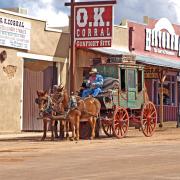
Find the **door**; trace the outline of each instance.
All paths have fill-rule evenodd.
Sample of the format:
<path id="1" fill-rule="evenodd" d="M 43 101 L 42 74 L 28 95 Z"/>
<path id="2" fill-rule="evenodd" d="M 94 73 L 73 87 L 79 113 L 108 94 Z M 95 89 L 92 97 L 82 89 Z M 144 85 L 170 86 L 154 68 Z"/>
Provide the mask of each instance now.
<path id="1" fill-rule="evenodd" d="M 36 103 L 35 105 L 35 98 L 37 98 L 37 90 L 45 90 L 49 91 L 54 84 L 57 84 L 57 69 L 55 66 L 51 65 L 52 66 L 48 66 L 45 70 L 41 71 L 33 71 L 27 68 L 24 68 L 24 81 L 23 86 L 24 84 L 23 93 L 23 119 L 22 130 L 27 131 L 38 131 L 43 129 L 43 127 L 42 120 L 37 120 L 38 115 L 39 117 L 38 107 Z"/>
<path id="2" fill-rule="evenodd" d="M 131 108 L 135 108 L 136 106 L 136 102 L 137 90 L 136 85 L 137 85 L 136 81 L 136 77 L 137 71 L 136 69 L 128 69 L 126 70 L 127 78 L 127 83 L 128 99 L 128 107 Z"/>

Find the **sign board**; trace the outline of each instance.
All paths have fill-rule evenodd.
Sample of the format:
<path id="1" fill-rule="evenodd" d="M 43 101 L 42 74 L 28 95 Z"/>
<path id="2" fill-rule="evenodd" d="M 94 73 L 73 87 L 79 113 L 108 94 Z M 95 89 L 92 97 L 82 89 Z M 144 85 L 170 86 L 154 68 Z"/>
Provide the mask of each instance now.
<path id="1" fill-rule="evenodd" d="M 79 48 L 84 48 L 105 47 L 111 47 L 112 37 L 113 16 L 113 6 L 111 5 L 85 5 L 83 6 L 75 6 L 74 8 L 75 12 L 74 27 L 74 34 L 75 46 Z"/>
<path id="2" fill-rule="evenodd" d="M 3 17 L 0 16 L 0 45 L 10 47 L 22 49 L 25 49 L 30 50 L 30 36 L 31 24 L 28 22 L 26 22 L 19 20 Z"/>
<path id="3" fill-rule="evenodd" d="M 145 78 L 150 79 L 158 79 L 159 78 L 158 75 L 158 69 L 154 68 L 145 68 L 144 75 Z"/>
<path id="4" fill-rule="evenodd" d="M 155 53 L 172 56 L 180 56 L 180 37 L 178 34 L 177 35 L 173 26 L 168 19 L 164 18 L 161 18 L 155 25 L 153 29 L 150 28 L 146 28 L 145 33 L 145 50 L 147 51 L 151 51 Z"/>

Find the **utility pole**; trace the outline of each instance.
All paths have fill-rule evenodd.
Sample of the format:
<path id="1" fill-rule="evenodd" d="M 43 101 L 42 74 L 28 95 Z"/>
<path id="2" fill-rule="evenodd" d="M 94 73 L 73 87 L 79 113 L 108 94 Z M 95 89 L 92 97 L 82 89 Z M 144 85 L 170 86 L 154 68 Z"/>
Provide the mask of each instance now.
<path id="1" fill-rule="evenodd" d="M 71 6 L 70 22 L 70 32 L 71 36 L 70 47 L 71 51 L 70 49 L 70 92 L 75 92 L 76 76 L 76 55 L 75 50 L 74 35 L 74 10 L 75 0 L 71 0 L 71 3 L 65 3 L 65 6 Z"/>

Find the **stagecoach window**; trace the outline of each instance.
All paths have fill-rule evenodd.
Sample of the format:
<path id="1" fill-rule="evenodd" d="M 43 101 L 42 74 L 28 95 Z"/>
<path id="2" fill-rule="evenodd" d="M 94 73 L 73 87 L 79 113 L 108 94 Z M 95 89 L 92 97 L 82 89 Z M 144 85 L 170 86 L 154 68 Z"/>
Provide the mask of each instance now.
<path id="1" fill-rule="evenodd" d="M 135 71 L 130 69 L 128 69 L 128 88 L 135 88 Z"/>
<path id="2" fill-rule="evenodd" d="M 125 91 L 125 69 L 121 69 L 120 73 L 121 83 L 121 90 L 124 91 Z"/>
<path id="3" fill-rule="evenodd" d="M 138 92 L 142 91 L 142 71 L 138 70 Z"/>

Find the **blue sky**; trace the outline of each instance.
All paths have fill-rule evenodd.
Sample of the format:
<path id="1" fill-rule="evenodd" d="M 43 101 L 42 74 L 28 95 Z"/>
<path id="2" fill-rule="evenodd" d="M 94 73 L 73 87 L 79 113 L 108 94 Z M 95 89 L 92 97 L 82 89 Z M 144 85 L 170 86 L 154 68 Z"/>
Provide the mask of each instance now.
<path id="1" fill-rule="evenodd" d="M 115 6 L 115 24 L 119 24 L 122 18 L 130 19 L 135 21 L 142 22 L 143 18 L 144 15 L 149 16 L 153 18 L 157 18 L 166 17 L 173 23 L 177 23 L 180 24 L 180 0 L 117 0 L 117 4 Z M 0 7 L 0 8 L 21 7 L 28 8 L 28 13 L 33 16 L 47 20 L 49 25 L 52 26 L 61 26 L 68 25 L 68 21 L 69 9 L 68 7 L 64 7 L 64 3 L 71 1 L 69 0 L 1 0 Z M 87 0 L 77 0 L 80 1 L 89 1 Z"/>

